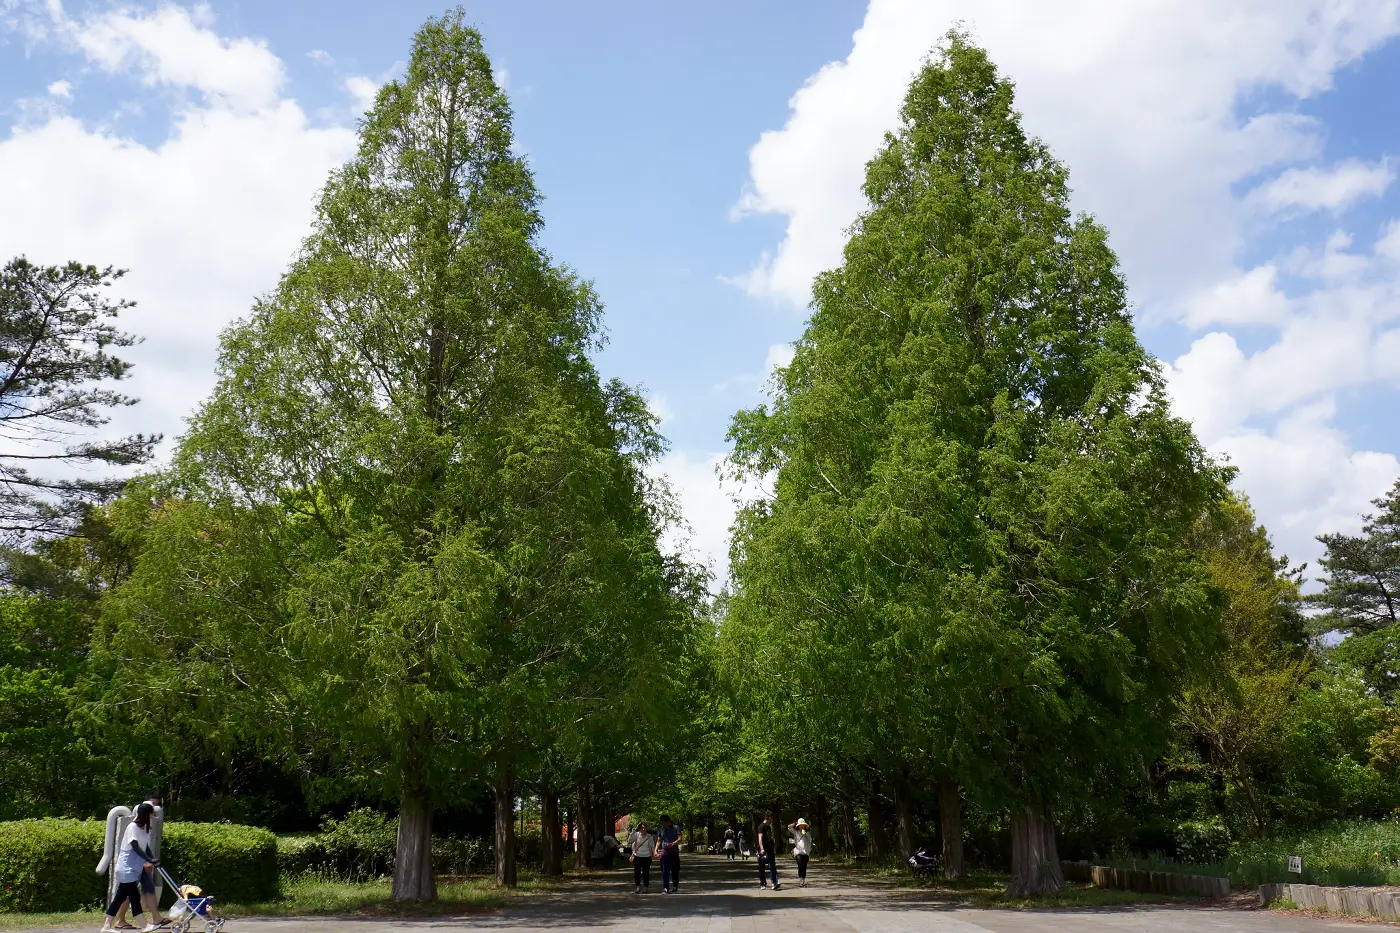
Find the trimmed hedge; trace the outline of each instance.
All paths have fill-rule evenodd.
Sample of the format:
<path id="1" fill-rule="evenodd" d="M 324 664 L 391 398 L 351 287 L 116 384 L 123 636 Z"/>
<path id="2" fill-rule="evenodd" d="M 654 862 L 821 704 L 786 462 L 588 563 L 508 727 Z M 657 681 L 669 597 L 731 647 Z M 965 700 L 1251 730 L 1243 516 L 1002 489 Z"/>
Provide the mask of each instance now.
<path id="1" fill-rule="evenodd" d="M 101 857 L 106 823 L 96 820 L 38 819 L 0 823 L 0 912 L 55 912 L 101 908 L 106 892 L 106 878 L 93 871 Z M 279 889 L 276 836 L 264 829 L 229 824 L 169 823 L 164 826 L 161 859 L 174 878 L 198 884 L 208 893 L 233 902 L 275 899 Z"/>
<path id="2" fill-rule="evenodd" d="M 276 835 L 265 829 L 234 824 L 173 822 L 164 826 L 161 856 L 162 862 L 176 882 L 198 884 L 205 893 L 223 900 L 243 903 L 275 899 L 279 893 L 278 849 Z"/>
<path id="3" fill-rule="evenodd" d="M 106 893 L 105 879 L 93 870 L 102 856 L 105 828 L 103 821 L 62 819 L 32 819 L 0 823 L 0 912 L 55 912 L 98 908 Z"/>

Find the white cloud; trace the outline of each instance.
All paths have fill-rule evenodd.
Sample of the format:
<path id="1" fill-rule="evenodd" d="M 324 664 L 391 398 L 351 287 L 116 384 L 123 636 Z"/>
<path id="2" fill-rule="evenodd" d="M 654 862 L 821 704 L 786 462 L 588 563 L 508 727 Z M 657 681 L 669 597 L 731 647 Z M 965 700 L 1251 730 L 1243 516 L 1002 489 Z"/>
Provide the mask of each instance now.
<path id="1" fill-rule="evenodd" d="M 1333 398 L 1341 390 L 1400 384 L 1400 223 L 1385 228 L 1371 253 L 1356 251 L 1346 230 L 1242 269 L 1236 263 L 1246 245 L 1254 252 L 1282 218 L 1307 211 L 1341 212 L 1364 198 L 1381 196 L 1395 180 L 1395 162 L 1348 159 L 1320 168 L 1325 123 L 1298 113 L 1295 100 L 1328 91 L 1335 73 L 1400 34 L 1398 0 L 1159 0 L 872 0 L 846 58 L 822 67 L 792 97 L 786 124 L 761 135 L 750 152 L 750 176 L 735 213 L 776 213 L 787 220 L 782 240 L 730 282 L 793 307 L 807 304 L 813 275 L 839 264 L 846 229 L 863 207 L 863 167 L 893 127 L 911 76 L 949 27 L 963 23 L 1015 85 L 1027 131 L 1044 139 L 1072 171 L 1075 207 L 1096 215 L 1111 232 L 1140 320 L 1207 330 L 1167 370 L 1173 398 L 1212 449 L 1230 453 L 1241 468 L 1241 484 L 1298 558 L 1316 553 L 1310 535 L 1363 507 L 1398 472 L 1392 453 L 1357 451 L 1331 422 Z"/>
<path id="2" fill-rule="evenodd" d="M 306 53 L 307 58 L 320 64 L 334 64 L 335 59 L 327 51 L 320 49 L 312 49 Z"/>
<path id="3" fill-rule="evenodd" d="M 1386 225 L 1376 243 L 1375 252 L 1391 262 L 1400 263 L 1400 221 L 1392 220 Z"/>
<path id="4" fill-rule="evenodd" d="M 70 82 L 66 80 L 59 80 L 51 83 L 47 87 L 47 93 L 54 97 L 65 99 L 71 99 L 72 95 L 72 86 Z"/>
<path id="5" fill-rule="evenodd" d="M 368 110 L 373 106 L 380 84 L 370 78 L 362 76 L 349 76 L 344 81 L 344 86 L 354 99 L 359 111 L 363 112 Z"/>
<path id="6" fill-rule="evenodd" d="M 1213 324 L 1237 324 L 1278 323 L 1288 314 L 1288 299 L 1277 286 L 1278 268 L 1272 262 L 1215 283 L 1187 303 L 1186 319 L 1189 324 L 1198 327 Z"/>
<path id="7" fill-rule="evenodd" d="M 176 103 L 165 139 L 149 144 L 61 113 L 22 123 L 0 138 L 0 177 L 25 179 L 25 184 L 0 186 L 0 215 L 25 222 L 0 225 L 0 257 L 23 253 L 37 263 L 56 263 L 72 259 L 130 269 L 116 290 L 139 305 L 122 316 L 123 327 L 147 339 L 123 354 L 137 363 L 125 389 L 143 404 L 117 413 L 116 430 L 178 433 L 188 412 L 211 389 L 218 333 L 235 318 L 247 313 L 255 296 L 272 288 L 308 229 L 316 193 L 332 169 L 352 153 L 355 139 L 348 127 L 312 125 L 295 102 L 280 95 L 282 64 L 258 41 L 215 34 L 205 12 L 166 6 L 152 12 L 109 11 L 93 21 L 63 22 L 65 44 L 104 70 L 137 68 L 147 80 L 202 94 Z"/>
<path id="8" fill-rule="evenodd" d="M 674 530 L 664 545 L 673 551 L 681 553 L 709 568 L 714 577 L 714 589 L 718 590 L 727 579 L 729 530 L 737 508 L 735 501 L 720 480 L 719 470 L 725 455 L 718 453 L 702 454 L 674 451 L 662 458 L 656 467 L 656 473 L 665 477 L 677 497 L 688 528 Z"/>
<path id="9" fill-rule="evenodd" d="M 1394 163 L 1388 159 L 1374 164 L 1367 164 L 1355 159 L 1349 159 L 1329 168 L 1292 168 L 1252 191 L 1248 199 L 1251 203 L 1268 212 L 1285 213 L 1292 211 L 1340 211 L 1366 198 L 1379 197 L 1394 182 L 1396 175 Z"/>
<path id="10" fill-rule="evenodd" d="M 1400 472 L 1400 461 L 1391 453 L 1354 450 L 1345 434 L 1331 425 L 1335 405 L 1330 398 L 1296 409 L 1270 432 L 1243 430 L 1221 438 L 1212 445 L 1212 450 L 1229 458 L 1240 470 L 1256 511 L 1268 518 L 1268 526 L 1276 547 L 1296 560 L 1315 560 L 1318 550 L 1314 536 L 1329 531 L 1357 532 L 1361 514 L 1373 510 L 1369 502 L 1386 492 Z M 1319 569 L 1314 563 L 1309 574 L 1314 577 Z"/>
<path id="11" fill-rule="evenodd" d="M 285 76 L 283 65 L 262 40 L 222 37 L 212 30 L 209 8 L 198 6 L 191 9 L 166 4 L 152 11 L 113 10 L 78 22 L 60 19 L 59 23 L 92 63 L 110 73 L 135 71 L 147 85 L 194 89 L 205 95 L 213 106 L 254 111 L 277 106 Z"/>

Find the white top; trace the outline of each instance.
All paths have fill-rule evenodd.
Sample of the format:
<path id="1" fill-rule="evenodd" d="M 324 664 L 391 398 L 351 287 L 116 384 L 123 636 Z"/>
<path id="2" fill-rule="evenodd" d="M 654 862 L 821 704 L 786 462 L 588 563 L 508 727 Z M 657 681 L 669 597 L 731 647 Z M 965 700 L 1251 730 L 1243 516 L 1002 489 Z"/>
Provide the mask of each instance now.
<path id="1" fill-rule="evenodd" d="M 810 856 L 812 847 L 812 834 L 805 829 L 798 828 L 794 833 L 793 838 L 793 852 L 796 856 L 797 854 Z"/>
<path id="2" fill-rule="evenodd" d="M 147 860 L 144 855 L 139 855 L 132 850 L 132 841 L 136 842 L 143 852 L 150 850 L 151 836 L 149 829 L 143 829 L 133 820 L 128 825 L 123 835 L 117 859 L 116 870 L 118 882 L 125 883 L 139 880 Z"/>
<path id="3" fill-rule="evenodd" d="M 639 830 L 634 832 L 630 838 L 629 842 L 634 856 L 643 858 L 652 857 L 655 851 L 657 837 L 651 833 L 643 833 Z"/>

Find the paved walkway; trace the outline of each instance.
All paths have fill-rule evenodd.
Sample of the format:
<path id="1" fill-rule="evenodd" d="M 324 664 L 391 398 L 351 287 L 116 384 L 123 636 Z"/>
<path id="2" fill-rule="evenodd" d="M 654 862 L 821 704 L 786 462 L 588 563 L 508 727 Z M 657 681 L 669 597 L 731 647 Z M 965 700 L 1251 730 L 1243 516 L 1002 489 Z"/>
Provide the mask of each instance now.
<path id="1" fill-rule="evenodd" d="M 242 919 L 230 921 L 226 933 L 436 933 L 443 930 L 572 933 L 631 930 L 641 933 L 853 933 L 1112 933 L 1282 933 L 1286 931 L 1365 930 L 1354 923 L 1277 915 L 1271 912 L 1170 905 L 1062 910 L 988 910 L 957 908 L 933 897 L 844 871 L 813 866 L 810 887 L 798 889 L 792 861 L 780 862 L 782 891 L 758 890 L 755 863 L 692 855 L 685 857 L 680 894 L 661 895 L 658 876 L 653 872 L 652 893 L 639 896 L 632 893 L 631 872 L 624 863 L 610 873 L 571 883 L 558 893 L 523 898 L 500 911 L 470 917 L 415 920 L 323 919 Z"/>

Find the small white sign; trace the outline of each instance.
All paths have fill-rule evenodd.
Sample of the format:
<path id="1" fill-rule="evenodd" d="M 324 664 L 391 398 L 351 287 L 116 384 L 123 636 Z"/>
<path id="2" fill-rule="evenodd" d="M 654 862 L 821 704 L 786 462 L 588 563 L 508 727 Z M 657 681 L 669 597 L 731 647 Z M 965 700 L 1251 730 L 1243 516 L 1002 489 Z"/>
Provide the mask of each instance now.
<path id="1" fill-rule="evenodd" d="M 1298 856 L 1289 856 L 1288 861 L 1288 871 L 1291 873 L 1301 874 L 1303 870 L 1302 861 L 1302 857 Z"/>

